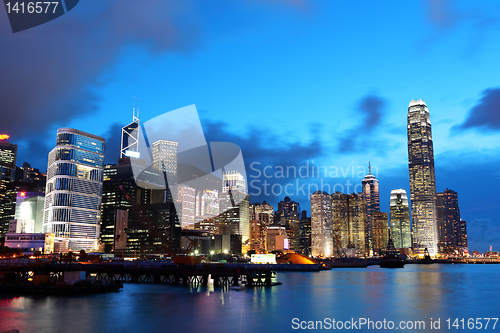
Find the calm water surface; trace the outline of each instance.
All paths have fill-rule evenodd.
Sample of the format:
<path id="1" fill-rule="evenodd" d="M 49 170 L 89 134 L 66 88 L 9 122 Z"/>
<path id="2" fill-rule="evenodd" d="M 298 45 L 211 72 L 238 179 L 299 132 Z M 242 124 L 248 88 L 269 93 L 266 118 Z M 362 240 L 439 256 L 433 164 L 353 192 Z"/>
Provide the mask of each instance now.
<path id="1" fill-rule="evenodd" d="M 341 269 L 319 272 L 296 272 L 278 273 L 278 279 L 283 285 L 270 288 L 241 290 L 224 290 L 211 287 L 194 289 L 180 286 L 125 284 L 123 291 L 118 293 L 73 297 L 34 297 L 0 298 L 0 331 L 16 328 L 23 332 L 267 332 L 297 332 L 292 326 L 294 317 L 298 321 L 322 321 L 327 318 L 344 321 L 362 318 L 378 321 L 394 321 L 396 326 L 393 332 L 402 332 L 397 327 L 400 321 L 425 321 L 426 329 L 405 330 L 412 332 L 464 332 L 453 327 L 447 329 L 446 318 L 500 318 L 500 265 L 427 265 L 408 265 L 403 269 L 382 269 L 374 266 L 364 269 Z M 500 321 L 493 331 L 491 321 L 487 330 L 477 329 L 464 331 L 500 332 Z M 441 321 L 441 329 L 430 329 L 430 319 Z M 365 325 L 359 332 L 384 332 L 389 330 L 367 329 Z"/>

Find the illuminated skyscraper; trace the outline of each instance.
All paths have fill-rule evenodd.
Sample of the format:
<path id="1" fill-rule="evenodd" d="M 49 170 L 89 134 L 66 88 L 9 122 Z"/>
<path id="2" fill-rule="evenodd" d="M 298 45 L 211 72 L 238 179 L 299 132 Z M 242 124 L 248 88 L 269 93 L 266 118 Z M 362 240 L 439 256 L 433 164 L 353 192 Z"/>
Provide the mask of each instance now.
<path id="1" fill-rule="evenodd" d="M 184 185 L 180 185 L 178 188 L 178 195 L 177 200 L 181 205 L 181 220 L 182 228 L 190 229 L 194 229 L 195 219 L 195 209 L 196 199 L 195 197 L 196 191 L 194 188 Z"/>
<path id="2" fill-rule="evenodd" d="M 282 202 L 281 200 L 278 204 L 278 208 L 275 214 L 275 218 L 274 219 L 275 223 L 278 223 L 288 228 L 289 218 L 294 215 L 295 212 L 298 212 L 298 203 L 294 201 L 291 200 L 290 197 L 286 196 Z M 300 214 L 296 214 L 297 216 Z"/>
<path id="3" fill-rule="evenodd" d="M 312 256 L 317 257 L 321 256 L 326 257 L 331 257 L 333 254 L 333 239 L 332 235 L 333 227 L 333 221 L 332 198 L 328 193 L 321 191 L 315 191 L 311 196 L 311 252 Z"/>
<path id="4" fill-rule="evenodd" d="M 250 217 L 251 213 L 249 209 L 249 196 L 246 192 L 246 181 L 241 173 L 237 171 L 228 171 L 223 173 L 223 181 L 222 192 L 219 196 L 219 204 L 220 208 L 219 213 L 219 234 L 237 234 L 242 236 L 243 252 L 246 253 L 250 248 L 249 244 L 250 240 Z"/>
<path id="5" fill-rule="evenodd" d="M 301 214 L 300 229 L 300 253 L 301 253 L 305 255 L 309 255 L 311 252 L 311 218 L 307 217 L 307 213 L 304 209 Z M 335 248 L 335 244 L 334 242 L 334 246 Z"/>
<path id="6" fill-rule="evenodd" d="M 436 256 L 438 249 L 438 234 L 436 214 L 436 192 L 434 162 L 433 145 L 430 120 L 428 108 L 424 101 L 420 100 L 412 100 L 409 105 L 407 120 L 408 149 L 409 163 L 410 192 L 413 234 L 413 248 L 421 253 L 427 248 L 431 256 Z"/>
<path id="7" fill-rule="evenodd" d="M 177 175 L 177 161 L 178 143 L 176 142 L 163 140 L 159 140 L 154 142 L 152 146 L 152 166 L 156 169 L 167 173 L 173 175 Z"/>
<path id="8" fill-rule="evenodd" d="M 336 250 L 340 250 L 349 246 L 349 195 L 336 191 L 336 192 L 332 194 L 333 224 L 333 245 Z"/>
<path id="9" fill-rule="evenodd" d="M 411 248 L 411 233 L 410 214 L 408 200 L 406 191 L 402 189 L 391 190 L 390 203 L 390 235 L 396 248 Z"/>
<path id="10" fill-rule="evenodd" d="M 242 192 L 243 193 L 247 193 L 246 182 L 243 176 L 240 172 L 236 171 L 225 171 L 223 174 L 223 183 L 222 192 L 225 193 L 229 191 L 229 190 Z"/>
<path id="11" fill-rule="evenodd" d="M 130 157 L 135 158 L 140 158 L 139 149 L 139 120 L 138 115 L 136 118 L 135 111 L 134 107 L 133 116 L 133 121 L 126 126 L 122 128 L 121 139 L 121 143 L 120 158 Z"/>
<path id="12" fill-rule="evenodd" d="M 363 195 L 366 201 L 367 219 L 367 231 L 366 240 L 370 250 L 373 250 L 373 241 L 371 232 L 372 230 L 372 214 L 375 212 L 380 212 L 379 187 L 379 182 L 371 172 L 371 166 L 369 163 L 369 172 L 362 181 L 363 191 Z"/>
<path id="13" fill-rule="evenodd" d="M 6 140 L 10 137 L 8 135 L 0 134 L 0 237 L 1 239 L 8 230 L 9 224 L 9 220 L 13 219 L 15 212 L 16 196 L 14 192 L 8 190 L 8 185 L 14 181 L 14 176 L 16 168 L 17 145 L 10 143 Z"/>
<path id="14" fill-rule="evenodd" d="M 380 251 L 387 248 L 388 240 L 388 214 L 383 212 L 373 212 L 372 217 L 371 232 L 373 244 L 373 248 L 374 252 L 380 254 Z"/>
<path id="15" fill-rule="evenodd" d="M 362 193 L 353 193 L 349 195 L 349 211 L 348 216 L 349 220 L 349 240 L 351 247 L 359 249 L 360 254 L 369 254 L 368 227 L 367 219 L 366 200 Z"/>
<path id="16" fill-rule="evenodd" d="M 360 250 L 352 252 L 352 254 L 358 253 L 359 255 L 369 254 L 368 230 L 366 200 L 363 193 L 344 194 L 340 192 L 336 192 L 332 194 L 333 230 L 333 236 L 334 248 L 338 250 L 349 248 Z"/>
<path id="17" fill-rule="evenodd" d="M 43 223 L 44 232 L 54 233 L 58 251 L 77 250 L 96 250 L 99 236 L 101 199 L 103 178 L 103 167 L 105 147 L 105 139 L 101 137 L 70 128 L 62 128 L 57 131 L 57 145 L 49 154 L 47 182 Z"/>

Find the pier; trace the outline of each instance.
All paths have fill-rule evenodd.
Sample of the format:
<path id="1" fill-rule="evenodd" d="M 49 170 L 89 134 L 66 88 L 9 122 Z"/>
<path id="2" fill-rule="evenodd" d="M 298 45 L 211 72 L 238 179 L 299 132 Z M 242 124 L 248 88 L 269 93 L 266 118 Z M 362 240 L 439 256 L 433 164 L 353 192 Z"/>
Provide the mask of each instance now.
<path id="1" fill-rule="evenodd" d="M 152 264 L 122 263 L 99 263 L 87 264 L 75 263 L 69 264 L 32 265 L 0 268 L 0 281 L 15 277 L 35 283 L 43 276 L 49 281 L 62 281 L 64 274 L 68 272 L 85 272 L 85 276 L 92 279 L 114 281 L 125 283 L 152 283 L 175 284 L 190 286 L 207 286 L 211 279 L 214 287 L 233 286 L 260 287 L 267 287 L 282 284 L 273 280 L 276 276 L 275 271 L 265 265 L 202 264 L 198 265 Z"/>

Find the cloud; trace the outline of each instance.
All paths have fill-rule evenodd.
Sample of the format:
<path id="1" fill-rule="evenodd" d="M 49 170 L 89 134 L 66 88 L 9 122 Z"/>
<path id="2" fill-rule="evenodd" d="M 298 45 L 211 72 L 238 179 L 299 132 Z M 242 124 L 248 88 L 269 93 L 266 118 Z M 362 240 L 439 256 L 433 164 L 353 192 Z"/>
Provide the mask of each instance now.
<path id="1" fill-rule="evenodd" d="M 491 88 L 483 91 L 483 95 L 481 99 L 469 112 L 467 119 L 462 124 L 453 126 L 452 129 L 455 133 L 459 130 L 471 129 L 471 128 L 491 130 L 500 130 L 500 88 Z"/>
<path id="2" fill-rule="evenodd" d="M 297 181 L 292 177 L 276 177 L 275 172 L 281 167 L 295 169 L 319 159 L 326 153 L 321 138 L 322 125 L 314 123 L 309 124 L 309 130 L 313 136 L 312 140 L 305 142 L 299 140 L 289 142 L 285 145 L 276 143 L 280 140 L 270 129 L 262 126 L 255 126 L 248 129 L 246 134 L 235 134 L 227 123 L 219 122 L 213 122 L 201 119 L 207 142 L 231 142 L 240 146 L 245 164 L 249 185 L 249 190 L 252 202 L 261 202 L 265 200 L 272 203 L 282 200 L 287 195 L 283 191 L 285 185 Z M 295 193 L 289 196 L 294 200 L 305 203 L 309 202 L 309 197 L 306 186 L 305 194 L 295 192 L 297 188 L 291 187 L 289 191 Z M 255 195 L 255 187 L 250 187 L 253 180 L 262 191 L 259 195 Z M 314 182 L 318 179 L 302 179 L 302 183 Z M 267 191 L 264 190 L 264 181 L 270 184 Z M 267 173 L 271 177 L 266 177 L 263 172 L 267 166 Z M 274 194 L 270 189 L 274 184 L 275 188 Z"/>
<path id="3" fill-rule="evenodd" d="M 116 164 L 120 155 L 121 143 L 121 133 L 123 125 L 116 123 L 111 124 L 107 133 L 102 136 L 106 139 L 105 156 L 105 164 Z"/>
<path id="4" fill-rule="evenodd" d="M 51 125 L 65 124 L 71 120 L 94 113 L 98 107 L 99 99 L 92 88 L 102 84 L 99 79 L 104 72 L 110 70 L 124 47 L 134 43 L 142 46 L 152 52 L 188 50 L 197 45 L 199 33 L 194 18 L 184 14 L 185 9 L 179 2 L 169 1 L 149 1 L 148 6 L 136 1 L 122 0 L 110 2 L 92 1 L 81 2 L 75 9 L 58 19 L 30 30 L 14 34 L 6 32 L 11 31 L 5 11 L 0 11 L 0 42 L 3 50 L 0 54 L 0 73 L 3 83 L 0 95 L 2 102 L 2 121 L 0 125 L 0 132 L 12 133 L 13 139 L 18 139 L 24 136 L 34 136 L 44 132 Z"/>
<path id="5" fill-rule="evenodd" d="M 239 145 L 244 155 L 246 166 L 253 162 L 259 162 L 266 165 L 276 166 L 279 165 L 283 166 L 296 165 L 308 160 L 320 157 L 323 152 L 323 146 L 319 136 L 321 129 L 321 125 L 317 124 L 310 124 L 310 130 L 314 137 L 312 141 L 307 143 L 298 141 L 289 143 L 285 146 L 280 146 L 275 143 L 279 141 L 278 135 L 272 134 L 272 131 L 268 128 L 252 126 L 248 130 L 248 135 L 236 134 L 231 130 L 229 125 L 223 122 L 213 122 L 205 120 L 202 123 L 207 142 L 232 142 Z"/>
<path id="6" fill-rule="evenodd" d="M 459 17 L 448 0 L 427 0 L 427 9 L 430 21 L 437 26 L 443 29 L 448 29 L 456 25 Z"/>
<path id="7" fill-rule="evenodd" d="M 374 95 L 366 95 L 359 102 L 358 109 L 359 113 L 363 115 L 363 119 L 362 123 L 346 132 L 339 140 L 339 147 L 338 149 L 340 153 L 350 152 L 364 148 L 369 148 L 369 145 L 366 145 L 365 139 L 376 129 L 381 122 L 383 114 L 383 110 L 386 105 L 385 99 Z"/>
<path id="8" fill-rule="evenodd" d="M 419 50 L 430 42 L 437 43 L 443 38 L 460 29 L 467 30 L 466 37 L 461 39 L 465 42 L 464 55 L 468 58 L 477 54 L 489 32 L 497 34 L 497 29 L 500 25 L 500 17 L 498 14 L 498 7 L 496 3 L 492 2 L 483 6 L 468 6 L 468 4 L 449 0 L 428 0 L 426 4 L 426 13 L 429 21 L 433 26 L 437 28 L 430 36 L 419 44 Z"/>

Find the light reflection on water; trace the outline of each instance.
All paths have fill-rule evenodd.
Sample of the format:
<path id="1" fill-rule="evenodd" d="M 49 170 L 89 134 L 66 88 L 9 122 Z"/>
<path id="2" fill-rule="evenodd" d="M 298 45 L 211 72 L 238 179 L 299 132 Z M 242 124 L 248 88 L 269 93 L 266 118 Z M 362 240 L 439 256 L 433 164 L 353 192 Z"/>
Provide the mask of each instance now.
<path id="1" fill-rule="evenodd" d="M 346 269 L 318 272 L 296 272 L 278 273 L 278 279 L 283 285 L 270 288 L 239 290 L 209 287 L 191 288 L 181 286 L 125 284 L 124 290 L 118 293 L 75 297 L 32 297 L 0 298 L 0 331 L 16 328 L 23 332 L 101 332 L 105 331 L 128 332 L 146 331 L 155 332 L 273 332 L 292 331 L 292 318 L 309 321 L 322 320 L 327 317 L 343 321 L 361 317 L 373 320 L 425 320 L 441 318 L 441 330 L 425 330 L 435 332 L 450 332 L 443 325 L 447 318 L 469 318 L 500 317 L 499 297 L 500 265 L 435 265 L 408 265 L 403 269 L 381 269 L 377 267 Z M 500 322 L 496 330 L 500 330 Z"/>

